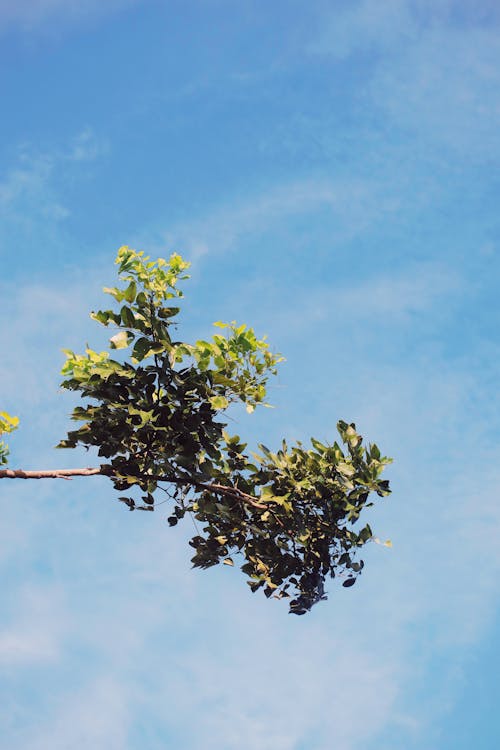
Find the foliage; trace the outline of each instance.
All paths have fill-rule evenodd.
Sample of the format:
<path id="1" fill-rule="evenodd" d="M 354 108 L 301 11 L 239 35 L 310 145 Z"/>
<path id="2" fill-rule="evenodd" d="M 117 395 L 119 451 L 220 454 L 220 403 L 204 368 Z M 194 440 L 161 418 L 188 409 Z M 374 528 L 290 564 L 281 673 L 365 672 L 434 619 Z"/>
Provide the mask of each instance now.
<path id="1" fill-rule="evenodd" d="M 265 403 L 267 382 L 283 358 L 271 352 L 265 339 L 258 339 L 252 329 L 235 323 L 215 323 L 217 330 L 211 339 L 187 343 L 176 338 L 176 320 L 182 295 L 177 284 L 187 278 L 188 263 L 175 253 L 167 260 L 151 261 L 148 256 L 124 246 L 117 252 L 120 286 L 103 289 L 115 300 L 115 307 L 90 314 L 100 324 L 117 328 L 110 339 L 110 351 L 97 352 L 87 348 L 82 356 L 66 349 L 63 388 L 80 393 L 85 405 L 75 407 L 71 418 L 80 424 L 57 447 L 95 446 L 105 462 L 101 468 L 120 493 L 119 499 L 131 510 L 154 510 L 158 489 L 168 493 L 173 507 L 168 522 L 173 527 L 187 514 L 192 514 L 199 532 L 189 541 L 194 550 L 193 565 L 204 569 L 219 563 L 232 566 L 236 554 L 244 558 L 241 568 L 252 591 L 262 588 L 267 597 L 289 598 L 291 613 L 303 614 L 325 596 L 325 578 L 339 576 L 346 588 L 353 584 L 364 566 L 357 558 L 358 550 L 373 537 L 369 526 L 353 529 L 372 491 L 381 497 L 389 493 L 388 482 L 379 478 L 388 461 L 373 444 L 365 447 L 353 424 L 337 423 L 342 444 L 324 445 L 313 438 L 309 449 L 299 443 L 289 448 L 285 441 L 276 453 L 260 444 L 258 453 L 249 453 L 238 435 L 228 435 L 222 415 L 231 404 L 243 403 L 249 413 Z"/>
<path id="2" fill-rule="evenodd" d="M 0 412 L 0 436 L 4 433 L 10 433 L 18 427 L 19 421 L 18 417 L 13 417 L 5 412 Z M 8 445 L 2 440 L 0 440 L 0 467 L 6 465 L 9 453 Z"/>

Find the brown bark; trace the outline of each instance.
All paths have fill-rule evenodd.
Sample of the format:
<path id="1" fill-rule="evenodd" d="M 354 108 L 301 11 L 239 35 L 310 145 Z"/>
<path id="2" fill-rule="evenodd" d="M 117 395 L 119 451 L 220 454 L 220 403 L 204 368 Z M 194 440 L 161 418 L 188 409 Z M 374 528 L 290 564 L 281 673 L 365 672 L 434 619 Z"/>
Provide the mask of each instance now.
<path id="1" fill-rule="evenodd" d="M 102 474 L 101 468 L 89 468 L 68 469 L 38 470 L 32 470 L 26 471 L 19 469 L 0 469 L 0 478 L 7 478 L 16 479 L 14 478 L 29 479 L 58 478 L 69 479 L 74 476 L 86 476 Z"/>
<path id="2" fill-rule="evenodd" d="M 103 467 L 94 468 L 88 467 L 86 468 L 42 470 L 0 469 L 0 478 L 25 479 L 59 478 L 69 480 L 74 476 L 87 476 L 98 475 L 113 476 L 109 472 L 103 471 Z M 189 485 L 240 500 L 259 509 L 268 509 L 267 504 L 259 503 L 256 498 L 234 487 L 213 483 L 204 483 L 182 478 L 176 478 L 151 475 L 142 475 L 143 478 L 155 481 L 164 481 Z"/>

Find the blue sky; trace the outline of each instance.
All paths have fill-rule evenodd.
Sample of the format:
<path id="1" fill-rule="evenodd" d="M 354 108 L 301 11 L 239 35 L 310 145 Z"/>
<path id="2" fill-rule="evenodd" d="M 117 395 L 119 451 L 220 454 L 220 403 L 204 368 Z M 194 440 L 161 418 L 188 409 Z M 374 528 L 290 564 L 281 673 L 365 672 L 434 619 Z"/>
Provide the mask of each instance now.
<path id="1" fill-rule="evenodd" d="M 8 750 L 158 750 L 165 748 L 240 750 L 497 750 L 500 725 L 498 712 L 500 473 L 499 345 L 500 190 L 500 9 L 486 0 L 251 1 L 0 0 L 0 295 L 4 317 L 0 330 L 0 408 L 20 416 L 22 425 L 11 441 L 11 466 L 26 468 L 87 465 L 92 456 L 52 450 L 67 428 L 72 399 L 58 389 L 62 347 L 99 346 L 106 339 L 87 313 L 102 304 L 101 286 L 113 283 L 115 250 L 124 243 L 164 257 L 176 249 L 192 262 L 183 329 L 186 339 L 208 335 L 213 320 L 234 319 L 254 325 L 287 359 L 270 394 L 276 410 L 234 415 L 236 430 L 253 442 L 316 438 L 333 441 L 338 418 L 349 420 L 396 461 L 388 472 L 394 493 L 370 512 L 376 535 L 393 540 L 392 550 L 370 544 L 363 576 L 352 590 L 330 587 L 329 600 L 301 619 L 288 617 L 286 606 L 249 593 L 237 570 L 191 571 L 188 527 L 168 529 L 166 505 L 153 514 L 129 514 L 117 503 L 110 483 L 98 478 L 71 482 L 1 483 L 0 733 Z"/>

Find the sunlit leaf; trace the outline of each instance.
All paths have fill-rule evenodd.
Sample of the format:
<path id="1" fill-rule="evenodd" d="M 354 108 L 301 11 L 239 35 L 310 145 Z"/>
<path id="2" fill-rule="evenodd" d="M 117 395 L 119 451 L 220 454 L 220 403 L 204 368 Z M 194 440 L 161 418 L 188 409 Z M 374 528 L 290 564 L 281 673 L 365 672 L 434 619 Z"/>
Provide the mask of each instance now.
<path id="1" fill-rule="evenodd" d="M 121 331 L 110 338 L 111 348 L 116 349 L 121 349 L 125 348 L 129 345 L 130 339 L 129 333 L 125 331 Z"/>
<path id="2" fill-rule="evenodd" d="M 229 402 L 227 398 L 223 396 L 214 396 L 209 398 L 210 403 L 214 409 L 218 410 L 228 408 Z"/>

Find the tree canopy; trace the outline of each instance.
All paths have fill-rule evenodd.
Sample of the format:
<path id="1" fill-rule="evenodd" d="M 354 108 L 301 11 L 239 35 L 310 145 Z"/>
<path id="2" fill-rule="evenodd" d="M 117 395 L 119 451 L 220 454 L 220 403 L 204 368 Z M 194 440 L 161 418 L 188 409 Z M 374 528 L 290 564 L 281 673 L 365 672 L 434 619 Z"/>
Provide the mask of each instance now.
<path id="1" fill-rule="evenodd" d="M 327 446 L 312 437 L 310 446 L 282 444 L 275 452 L 260 444 L 257 452 L 249 451 L 240 436 L 227 433 L 223 415 L 232 404 L 242 403 L 249 414 L 266 402 L 267 385 L 283 358 L 272 352 L 265 338 L 259 339 L 252 328 L 234 323 L 216 322 L 217 331 L 211 339 L 187 343 L 177 338 L 178 301 L 183 295 L 178 283 L 186 281 L 189 264 L 177 254 L 155 260 L 124 245 L 117 253 L 119 286 L 103 289 L 115 301 L 111 308 L 90 313 L 93 320 L 117 330 L 109 340 L 109 351 L 97 352 L 87 347 L 82 355 L 65 349 L 62 387 L 80 394 L 84 404 L 75 407 L 71 417 L 78 425 L 59 443 L 58 448 L 95 447 L 103 462 L 97 469 L 35 472 L 1 468 L 0 478 L 55 476 L 62 474 L 103 474 L 108 476 L 128 510 L 153 511 L 160 490 L 168 495 L 171 503 L 170 527 L 190 513 L 197 523 L 198 532 L 189 542 L 194 551 L 193 567 L 208 568 L 219 563 L 230 566 L 243 557 L 242 570 L 252 591 L 262 589 L 266 597 L 288 598 L 290 613 L 303 614 L 325 597 L 325 579 L 339 577 L 344 587 L 351 587 L 364 567 L 359 551 L 373 536 L 370 526 L 356 527 L 363 509 L 371 506 L 370 492 L 381 497 L 389 494 L 389 483 L 380 476 L 389 461 L 374 444 L 365 445 L 353 422 L 338 421 L 339 441 Z M 0 435 L 17 428 L 18 419 L 0 411 Z M 7 464 L 8 447 L 0 441 L 0 467 Z"/>

